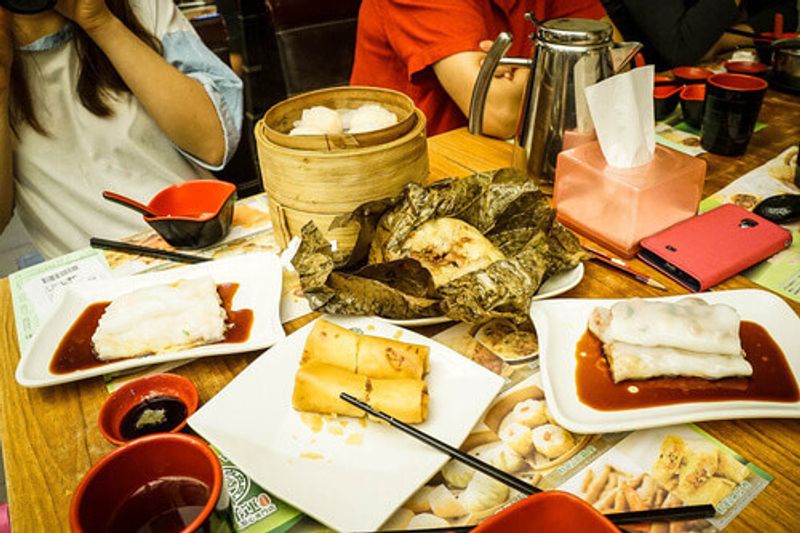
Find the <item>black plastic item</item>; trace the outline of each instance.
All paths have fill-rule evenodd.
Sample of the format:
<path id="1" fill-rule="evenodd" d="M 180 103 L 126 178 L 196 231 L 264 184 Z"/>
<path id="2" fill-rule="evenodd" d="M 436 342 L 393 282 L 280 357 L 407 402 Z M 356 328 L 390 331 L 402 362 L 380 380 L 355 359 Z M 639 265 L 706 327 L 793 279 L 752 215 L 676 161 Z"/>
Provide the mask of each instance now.
<path id="1" fill-rule="evenodd" d="M 0 6 L 14 13 L 26 15 L 40 13 L 54 8 L 56 4 L 56 0 L 0 0 Z"/>
<path id="2" fill-rule="evenodd" d="M 710 153 L 729 156 L 740 155 L 745 152 L 756 125 L 761 106 L 768 84 L 763 80 L 749 76 L 737 74 L 717 74 L 709 79 L 706 89 L 705 108 L 703 115 L 701 137 L 701 146 Z"/>
<path id="3" fill-rule="evenodd" d="M 783 224 L 792 222 L 800 218 L 800 194 L 784 194 L 769 197 L 760 202 L 753 210 L 754 213 L 772 222 L 779 224 Z"/>
<path id="4" fill-rule="evenodd" d="M 678 104 L 681 87 L 676 85 L 659 85 L 654 88 L 654 114 L 657 121 L 663 120 L 670 116 Z"/>
<path id="5" fill-rule="evenodd" d="M 694 84 L 685 86 L 680 93 L 680 101 L 682 113 L 685 122 L 692 127 L 697 129 L 701 128 L 705 104 L 706 85 Z"/>

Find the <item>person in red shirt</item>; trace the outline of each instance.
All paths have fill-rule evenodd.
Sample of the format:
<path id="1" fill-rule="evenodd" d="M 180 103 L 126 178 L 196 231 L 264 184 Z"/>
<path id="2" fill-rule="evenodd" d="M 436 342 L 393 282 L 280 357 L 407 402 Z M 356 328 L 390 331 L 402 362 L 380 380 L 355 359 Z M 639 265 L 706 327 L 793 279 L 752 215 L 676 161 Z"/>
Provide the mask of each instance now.
<path id="1" fill-rule="evenodd" d="M 525 20 L 524 14 L 531 10 L 538 20 L 571 17 L 600 19 L 606 14 L 599 0 L 363 0 L 359 13 L 356 48 L 351 84 L 391 88 L 406 93 L 426 115 L 428 134 L 433 135 L 466 125 L 470 98 L 481 64 L 490 43 L 501 31 L 510 31 L 514 38 L 508 56 L 531 58 L 531 42 L 528 36 L 534 29 L 533 24 Z M 484 134 L 505 138 L 513 136 L 518 115 L 518 107 L 527 77 L 527 72 L 505 69 L 493 82 L 489 92 L 484 120 Z"/>

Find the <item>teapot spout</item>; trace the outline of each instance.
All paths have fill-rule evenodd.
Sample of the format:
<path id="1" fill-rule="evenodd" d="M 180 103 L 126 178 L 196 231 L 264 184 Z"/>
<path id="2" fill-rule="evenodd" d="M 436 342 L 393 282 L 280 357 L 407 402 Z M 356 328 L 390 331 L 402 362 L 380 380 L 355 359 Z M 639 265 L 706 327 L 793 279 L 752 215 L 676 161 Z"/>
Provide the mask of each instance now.
<path id="1" fill-rule="evenodd" d="M 612 57 L 614 74 L 617 74 L 624 70 L 631 61 L 643 47 L 643 43 L 632 41 L 626 42 L 614 43 L 613 46 Z"/>

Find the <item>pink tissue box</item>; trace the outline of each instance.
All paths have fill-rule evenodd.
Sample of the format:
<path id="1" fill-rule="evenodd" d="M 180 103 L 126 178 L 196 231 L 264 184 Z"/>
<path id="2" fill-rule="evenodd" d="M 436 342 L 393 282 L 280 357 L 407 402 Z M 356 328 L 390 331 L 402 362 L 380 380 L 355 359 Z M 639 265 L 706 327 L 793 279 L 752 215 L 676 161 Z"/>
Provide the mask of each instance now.
<path id="1" fill-rule="evenodd" d="M 554 203 L 559 221 L 622 256 L 631 258 L 638 250 L 640 241 L 676 223 L 695 215 L 702 195 L 706 166 L 704 161 L 656 144 L 654 160 L 639 167 L 620 169 L 607 165 L 598 142 L 591 142 L 558 154 L 555 178 Z"/>

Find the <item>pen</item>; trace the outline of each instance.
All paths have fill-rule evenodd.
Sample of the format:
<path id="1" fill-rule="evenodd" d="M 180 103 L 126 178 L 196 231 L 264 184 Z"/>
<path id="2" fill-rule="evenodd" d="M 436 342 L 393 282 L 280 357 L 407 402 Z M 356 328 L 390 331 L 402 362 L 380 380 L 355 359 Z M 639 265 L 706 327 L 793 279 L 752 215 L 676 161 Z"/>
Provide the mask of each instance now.
<path id="1" fill-rule="evenodd" d="M 585 246 L 583 246 L 585 250 L 593 254 L 593 259 L 627 274 L 629 275 L 638 281 L 647 285 L 662 290 L 667 290 L 667 287 L 655 280 L 630 268 L 628 264 L 621 259 L 610 256 L 598 250 Z"/>

